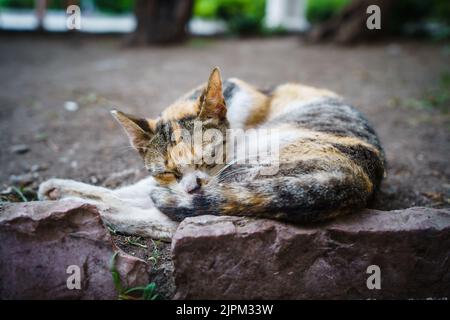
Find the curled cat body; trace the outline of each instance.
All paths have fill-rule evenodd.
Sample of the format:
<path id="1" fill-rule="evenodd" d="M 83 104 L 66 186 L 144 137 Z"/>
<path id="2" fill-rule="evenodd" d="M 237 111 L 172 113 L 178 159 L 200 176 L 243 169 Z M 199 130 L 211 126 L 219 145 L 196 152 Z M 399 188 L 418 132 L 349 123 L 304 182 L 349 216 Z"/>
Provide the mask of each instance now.
<path id="1" fill-rule="evenodd" d="M 269 91 L 262 91 L 241 80 L 233 78 L 222 81 L 219 69 L 214 67 L 207 83 L 191 91 L 167 108 L 155 119 L 140 118 L 117 111 L 111 112 L 126 131 L 132 145 L 142 157 L 145 166 L 155 182 L 148 195 L 159 210 L 174 221 L 180 221 L 187 217 L 206 214 L 248 216 L 274 219 L 297 223 L 314 222 L 353 212 L 365 207 L 378 189 L 384 174 L 384 154 L 376 133 L 362 114 L 333 92 L 293 83 L 282 84 Z M 227 155 L 233 142 L 229 142 L 227 131 L 255 129 L 277 137 L 277 170 L 270 174 L 260 173 L 267 165 L 264 161 L 248 163 L 228 159 Z M 223 151 L 216 157 L 225 161 L 205 162 L 184 133 L 196 134 L 197 123 L 201 123 L 200 129 L 203 133 L 209 129 L 222 134 L 223 140 L 201 141 L 202 150 L 210 150 L 214 154 L 219 146 Z M 258 143 L 247 137 L 245 145 L 250 146 Z M 266 139 L 258 136 L 259 141 Z"/>

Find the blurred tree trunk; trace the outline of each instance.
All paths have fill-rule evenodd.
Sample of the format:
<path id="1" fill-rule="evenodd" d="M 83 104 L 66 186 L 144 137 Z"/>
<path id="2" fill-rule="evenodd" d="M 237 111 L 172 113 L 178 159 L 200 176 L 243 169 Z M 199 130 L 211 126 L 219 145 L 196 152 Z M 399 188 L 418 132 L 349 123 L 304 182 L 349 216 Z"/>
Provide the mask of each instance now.
<path id="1" fill-rule="evenodd" d="M 389 33 L 390 29 L 389 23 L 394 0 L 353 0 L 350 4 L 345 7 L 338 15 L 324 22 L 313 27 L 307 36 L 308 40 L 314 42 L 329 41 L 343 44 L 347 44 L 364 41 L 381 37 Z M 380 7 L 381 15 L 381 30 L 371 30 L 367 28 L 366 23 L 370 15 L 367 12 L 367 8 L 371 5 L 376 5 Z"/>
<path id="2" fill-rule="evenodd" d="M 193 0 L 137 0 L 135 6 L 135 13 L 137 21 L 137 27 L 131 38 L 131 44 L 154 44 L 173 43 L 183 41 L 187 35 L 187 24 L 192 14 Z"/>

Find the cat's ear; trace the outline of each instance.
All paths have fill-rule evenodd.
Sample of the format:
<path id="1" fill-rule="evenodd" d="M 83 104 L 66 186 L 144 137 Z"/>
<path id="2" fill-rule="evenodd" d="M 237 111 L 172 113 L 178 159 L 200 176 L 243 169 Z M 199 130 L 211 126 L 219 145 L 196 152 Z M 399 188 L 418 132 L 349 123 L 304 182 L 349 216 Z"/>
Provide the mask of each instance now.
<path id="1" fill-rule="evenodd" d="M 210 74 L 208 82 L 200 98 L 200 112 L 199 116 L 201 119 L 216 118 L 223 121 L 226 117 L 226 108 L 222 90 L 222 82 L 219 68 L 215 67 Z"/>
<path id="2" fill-rule="evenodd" d="M 153 130 L 151 129 L 149 121 L 147 119 L 135 117 L 116 110 L 112 110 L 111 113 L 118 122 L 119 122 L 126 132 L 129 138 L 131 144 L 139 153 L 143 153 L 144 150 L 147 143 L 153 134 Z"/>

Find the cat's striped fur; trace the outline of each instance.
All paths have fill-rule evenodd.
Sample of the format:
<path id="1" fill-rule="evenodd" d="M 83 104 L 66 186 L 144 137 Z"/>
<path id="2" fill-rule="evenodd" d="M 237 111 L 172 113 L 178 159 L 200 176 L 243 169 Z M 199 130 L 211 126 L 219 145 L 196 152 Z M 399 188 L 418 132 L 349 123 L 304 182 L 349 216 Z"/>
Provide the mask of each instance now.
<path id="1" fill-rule="evenodd" d="M 156 119 L 143 119 L 116 112 L 115 116 L 126 130 L 132 143 L 144 158 L 145 165 L 158 183 L 157 187 L 149 194 L 158 209 L 172 219 L 179 221 L 186 217 L 205 214 L 224 215 L 239 215 L 270 218 L 302 223 L 322 220 L 365 207 L 378 188 L 384 174 L 384 156 L 377 135 L 364 116 L 337 95 L 329 91 L 292 83 L 280 85 L 269 91 L 261 91 L 238 79 L 228 79 L 222 83 L 218 69 L 214 69 L 207 84 L 193 90 L 169 107 Z M 171 148 L 180 141 L 176 136 L 173 142 L 170 138 L 179 127 L 192 131 L 193 121 L 201 119 L 207 126 L 216 128 L 223 132 L 228 128 L 267 128 L 280 130 L 280 158 L 278 174 L 266 176 L 258 174 L 258 165 L 231 164 L 214 167 L 198 165 L 180 169 L 171 157 Z M 186 157 L 192 157 L 187 147 Z"/>

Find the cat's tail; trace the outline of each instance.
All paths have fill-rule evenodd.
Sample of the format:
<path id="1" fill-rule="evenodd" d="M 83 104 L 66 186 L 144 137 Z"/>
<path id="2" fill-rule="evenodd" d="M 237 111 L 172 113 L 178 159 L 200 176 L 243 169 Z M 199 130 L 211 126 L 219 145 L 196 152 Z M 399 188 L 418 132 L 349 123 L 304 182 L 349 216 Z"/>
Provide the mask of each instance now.
<path id="1" fill-rule="evenodd" d="M 366 172 L 353 168 L 329 171 L 323 171 L 295 176 L 281 176 L 267 177 L 256 180 L 218 184 L 206 187 L 199 193 L 188 196 L 172 193 L 166 189 L 151 195 L 152 199 L 160 210 L 174 220 L 179 221 L 187 217 L 207 214 L 261 217 L 300 223 L 321 221 L 365 207 L 374 190 L 377 186 L 368 178 Z"/>

